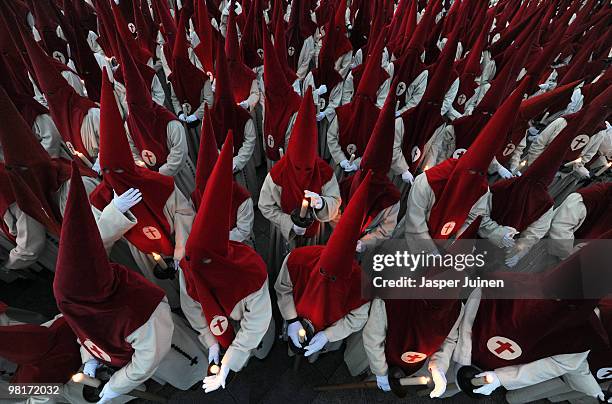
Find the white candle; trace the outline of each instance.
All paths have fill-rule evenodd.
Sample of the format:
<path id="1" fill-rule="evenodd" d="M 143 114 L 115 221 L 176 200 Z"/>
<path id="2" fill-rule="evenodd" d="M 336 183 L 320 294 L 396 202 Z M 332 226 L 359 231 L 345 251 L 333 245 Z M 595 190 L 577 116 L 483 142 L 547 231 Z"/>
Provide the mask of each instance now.
<path id="1" fill-rule="evenodd" d="M 72 380 L 73 382 L 82 384 L 93 387 L 99 387 L 101 383 L 101 381 L 95 378 L 90 377 L 82 373 L 78 373 L 72 376 Z"/>
<path id="2" fill-rule="evenodd" d="M 146 167 L 146 164 L 142 161 L 138 160 L 140 161 L 136 161 L 136 165 L 140 166 L 141 167 Z"/>
<path id="3" fill-rule="evenodd" d="M 576 159 L 565 164 L 564 166 L 567 167 L 571 165 L 579 163 L 581 160 L 580 156 L 579 158 Z"/>
<path id="4" fill-rule="evenodd" d="M 354 161 L 356 157 L 354 153 L 352 154 L 351 155 L 349 160 L 349 164 L 353 164 Z"/>
<path id="5" fill-rule="evenodd" d="M 430 378 L 425 376 L 422 376 L 418 377 L 406 377 L 399 379 L 399 384 L 403 386 L 409 386 L 426 385 L 430 382 Z"/>
<path id="6" fill-rule="evenodd" d="M 74 154 L 79 157 L 88 168 L 92 168 L 92 163 L 86 158 L 84 154 L 76 150 Z"/>
<path id="7" fill-rule="evenodd" d="M 283 148 L 279 148 L 279 153 L 281 159 L 284 155 L 284 151 Z"/>
<path id="8" fill-rule="evenodd" d="M 300 218 L 304 218 L 306 216 L 307 210 L 309 206 L 309 202 L 307 199 L 303 199 L 301 206 L 299 217 L 300 215 Z"/>
<path id="9" fill-rule="evenodd" d="M 162 258 L 158 253 L 153 252 L 152 254 L 153 258 L 158 265 L 163 269 L 167 269 L 168 267 L 164 260 Z"/>
<path id="10" fill-rule="evenodd" d="M 298 336 L 300 344 L 301 343 L 305 342 L 306 338 L 306 331 L 302 328 L 298 331 Z"/>
<path id="11" fill-rule="evenodd" d="M 214 375 L 217 375 L 219 373 L 220 369 L 220 367 L 218 365 L 214 364 L 210 366 L 210 373 Z"/>

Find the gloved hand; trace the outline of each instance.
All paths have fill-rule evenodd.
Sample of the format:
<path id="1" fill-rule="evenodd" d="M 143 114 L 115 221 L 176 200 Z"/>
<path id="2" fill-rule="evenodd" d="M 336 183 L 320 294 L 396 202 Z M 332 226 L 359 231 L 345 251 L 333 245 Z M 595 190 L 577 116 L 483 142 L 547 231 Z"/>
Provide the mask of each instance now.
<path id="1" fill-rule="evenodd" d="M 83 373 L 88 376 L 94 378 L 95 378 L 96 374 L 96 371 L 99 366 L 99 362 L 95 359 L 89 359 L 83 366 Z"/>
<path id="2" fill-rule="evenodd" d="M 316 118 L 317 122 L 318 122 L 322 121 L 325 117 L 325 113 L 323 112 L 319 112 L 318 114 L 317 112 Z"/>
<path id="3" fill-rule="evenodd" d="M 360 240 L 358 240 L 357 243 L 356 247 L 356 251 L 357 253 L 361 253 L 365 251 L 366 249 L 366 247 L 364 243 Z"/>
<path id="4" fill-rule="evenodd" d="M 209 364 L 214 362 L 215 364 L 219 364 L 220 349 L 220 345 L 217 343 L 208 348 L 208 362 Z"/>
<path id="5" fill-rule="evenodd" d="M 540 134 L 539 130 L 535 127 L 531 126 L 533 127 L 529 127 L 528 130 L 527 139 L 531 142 L 535 141 L 535 140 L 539 135 Z"/>
<path id="6" fill-rule="evenodd" d="M 92 170 L 96 172 L 99 176 L 100 175 L 102 171 L 101 170 L 99 158 L 99 156 L 98 156 L 95 161 L 92 167 Z"/>
<path id="7" fill-rule="evenodd" d="M 184 113 L 180 113 L 178 116 L 179 120 L 183 122 L 186 122 L 186 115 Z"/>
<path id="8" fill-rule="evenodd" d="M 305 190 L 305 198 L 309 198 L 311 199 L 310 206 L 314 207 L 316 209 L 321 209 L 323 206 L 323 201 L 322 197 L 318 194 L 310 191 L 309 190 Z"/>
<path id="9" fill-rule="evenodd" d="M 319 331 L 319 332 L 315 334 L 309 344 L 305 349 L 305 354 L 304 356 L 308 357 L 315 353 L 320 351 L 328 342 L 328 338 L 323 331 Z"/>
<path id="10" fill-rule="evenodd" d="M 118 393 L 114 391 L 110 388 L 108 383 L 106 384 L 105 384 L 102 390 L 98 396 L 102 398 L 98 401 L 98 404 L 102 404 L 110 401 L 115 398 L 120 396 L 121 394 Z"/>
<path id="11" fill-rule="evenodd" d="M 447 380 L 444 372 L 439 369 L 434 367 L 434 368 L 429 369 L 432 376 L 432 379 L 434 383 L 434 389 L 430 393 L 430 398 L 438 398 L 443 395 L 446 390 L 447 384 Z"/>
<path id="12" fill-rule="evenodd" d="M 326 94 L 327 92 L 327 86 L 324 84 L 322 84 L 319 88 L 315 90 L 316 94 L 320 96 Z"/>
<path id="13" fill-rule="evenodd" d="M 349 166 L 351 165 L 348 160 L 344 159 L 346 160 L 342 160 L 339 164 L 340 165 L 342 169 L 346 171 Z"/>
<path id="14" fill-rule="evenodd" d="M 236 163 L 233 163 L 232 170 L 233 173 L 236 173 L 238 171 Z"/>
<path id="15" fill-rule="evenodd" d="M 612 137 L 612 126 L 609 121 L 605 121 L 606 129 L 606 136 L 610 137 L 611 135 Z"/>
<path id="16" fill-rule="evenodd" d="M 412 184 L 413 184 L 414 178 L 412 174 L 411 174 L 409 170 L 407 170 L 401 174 L 402 181 L 405 183 Z"/>
<path id="17" fill-rule="evenodd" d="M 358 170 L 359 168 L 359 167 L 354 161 L 353 163 L 349 163 L 344 170 L 347 173 L 353 172 Z"/>
<path id="18" fill-rule="evenodd" d="M 389 380 L 387 375 L 381 376 L 376 375 L 376 379 L 377 385 L 379 389 L 385 392 L 391 391 L 391 386 L 390 388 Z"/>
<path id="19" fill-rule="evenodd" d="M 293 344 L 294 345 L 299 348 L 302 348 L 302 345 L 299 340 L 299 331 L 303 328 L 301 322 L 299 321 L 295 321 L 289 324 L 288 323 L 287 333 Z"/>
<path id="20" fill-rule="evenodd" d="M 498 173 L 502 179 L 506 179 L 514 177 L 513 176 L 513 174 L 507 169 L 504 166 L 500 165 L 499 164 Z"/>
<path id="21" fill-rule="evenodd" d="M 518 231 L 512 227 L 508 226 L 504 226 L 504 234 L 501 241 L 502 246 L 506 248 L 510 248 L 514 246 L 515 244 L 514 235 L 518 234 Z"/>
<path id="22" fill-rule="evenodd" d="M 249 109 L 249 105 L 248 100 L 244 100 L 239 103 L 239 106 L 243 108 L 248 110 Z"/>
<path id="23" fill-rule="evenodd" d="M 490 395 L 494 390 L 501 386 L 501 383 L 498 377 L 494 371 L 488 371 L 476 375 L 476 377 L 486 377 L 488 383 L 478 389 L 474 390 L 474 394 L 475 393 L 486 395 Z"/>
<path id="24" fill-rule="evenodd" d="M 191 115 L 190 115 L 185 118 L 185 122 L 188 123 L 192 123 L 198 120 L 198 118 L 193 114 Z"/>
<path id="25" fill-rule="evenodd" d="M 115 191 L 114 193 L 113 204 L 121 213 L 125 213 L 131 208 L 137 204 L 142 200 L 142 195 L 139 189 L 131 188 L 120 196 L 119 197 Z"/>
<path id="26" fill-rule="evenodd" d="M 300 236 L 304 235 L 307 229 L 305 228 L 300 227 L 294 224 L 292 229 L 296 235 Z"/>
<path id="27" fill-rule="evenodd" d="M 229 368 L 223 363 L 220 367 L 219 373 L 216 375 L 208 376 L 204 378 L 202 387 L 206 393 L 208 393 L 216 390 L 220 387 L 225 388 L 225 383 L 227 376 L 229 372 Z"/>
<path id="28" fill-rule="evenodd" d="M 595 396 L 595 398 L 602 402 L 612 403 L 612 397 L 611 397 L 606 400 L 605 397 L 605 395 L 602 391 Z"/>
<path id="29" fill-rule="evenodd" d="M 573 169 L 582 179 L 587 178 L 591 177 L 590 176 L 589 170 L 587 168 L 580 164 L 575 164 Z"/>

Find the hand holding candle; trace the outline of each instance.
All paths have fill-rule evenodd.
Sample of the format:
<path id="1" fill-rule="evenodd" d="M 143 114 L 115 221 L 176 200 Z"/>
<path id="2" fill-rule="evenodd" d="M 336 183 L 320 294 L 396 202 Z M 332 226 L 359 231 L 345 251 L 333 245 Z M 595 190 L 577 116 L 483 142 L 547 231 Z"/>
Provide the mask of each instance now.
<path id="1" fill-rule="evenodd" d="M 168 267 L 166 263 L 162 258 L 160 254 L 153 252 L 152 255 L 155 262 L 158 265 L 163 269 L 167 269 Z"/>

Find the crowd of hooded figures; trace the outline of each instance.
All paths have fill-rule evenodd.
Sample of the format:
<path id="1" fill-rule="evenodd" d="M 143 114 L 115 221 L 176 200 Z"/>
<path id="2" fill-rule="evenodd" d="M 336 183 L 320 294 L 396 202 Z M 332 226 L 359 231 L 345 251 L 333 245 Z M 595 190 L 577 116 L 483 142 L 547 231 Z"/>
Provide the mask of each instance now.
<path id="1" fill-rule="evenodd" d="M 521 403 L 544 399 L 575 402 L 606 401 L 612 376 L 612 286 L 604 281 L 611 270 L 609 251 L 596 248 L 612 236 L 612 68 L 612 4 L 603 0 L 1 0 L 0 5 L 0 237 L 1 279 L 9 288 L 49 271 L 58 314 L 53 319 L 0 301 L 0 392 L 12 383 L 60 383 L 60 395 L 35 401 L 122 403 L 143 396 L 154 383 L 184 390 L 200 385 L 206 394 L 222 388 L 254 358 L 265 359 L 274 343 L 286 344 L 288 355 L 314 362 L 325 353 L 342 349 L 348 371 L 367 386 L 397 393 L 400 385 L 421 380 L 431 398 L 448 397 L 462 390 L 475 398 L 505 388 L 507 402 Z M 429 299 L 389 298 L 361 293 L 372 271 L 367 259 L 393 238 L 409 251 L 439 254 L 452 251 L 457 241 L 483 239 L 498 270 L 529 288 L 536 280 L 570 284 L 589 277 L 602 280 L 604 292 L 581 299 L 500 299 L 484 288 L 470 288 L 464 298 Z M 253 231 L 256 214 L 270 231 Z M 536 261 L 545 263 L 537 273 L 523 271 Z M 596 255 L 599 265 L 583 265 Z M 558 241 L 543 248 L 539 240 Z"/>

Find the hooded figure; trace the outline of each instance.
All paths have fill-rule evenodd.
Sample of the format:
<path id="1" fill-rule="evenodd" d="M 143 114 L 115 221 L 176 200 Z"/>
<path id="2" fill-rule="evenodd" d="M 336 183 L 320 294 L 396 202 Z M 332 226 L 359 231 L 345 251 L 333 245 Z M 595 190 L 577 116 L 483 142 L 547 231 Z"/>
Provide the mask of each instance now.
<path id="1" fill-rule="evenodd" d="M 317 67 L 309 73 L 304 80 L 302 88 L 312 87 L 315 102 L 317 106 L 317 121 L 320 122 L 319 129 L 319 153 L 324 159 L 329 159 L 330 153 L 327 144 L 327 132 L 330 124 L 335 118 L 335 109 L 341 104 L 343 83 L 348 74 L 352 57 L 352 46 L 347 37 L 345 21 L 346 0 L 342 0 L 335 13 L 335 17 L 325 26 L 325 33 L 322 42 L 322 46 L 318 56 Z"/>
<path id="2" fill-rule="evenodd" d="M 33 74 L 37 79 L 39 85 L 47 100 L 51 116 L 70 152 L 75 155 L 83 154 L 83 159 L 87 160 L 86 165 L 91 166 L 97 159 L 99 143 L 99 109 L 93 101 L 79 95 L 64 79 L 51 60 L 28 33 L 21 31 L 23 41 L 33 68 Z"/>
<path id="3" fill-rule="evenodd" d="M 90 196 L 97 222 L 108 221 L 106 226 L 101 226 L 101 234 L 105 247 L 109 250 L 116 241 L 123 237 L 127 240 L 132 256 L 145 277 L 163 287 L 173 307 L 178 304 L 178 282 L 167 279 L 158 279 L 154 274 L 156 263 L 152 254 L 168 257 L 176 263 L 183 258 L 185 245 L 195 213 L 191 204 L 183 194 L 175 185 L 173 178 L 155 172 L 135 164 L 110 82 L 104 75 L 101 107 L 102 111 L 102 134 L 100 152 L 100 165 L 103 172 L 103 181 Z"/>
<path id="4" fill-rule="evenodd" d="M 215 72 L 215 90 L 213 106 L 211 110 L 212 125 L 215 130 L 215 134 L 218 148 L 224 144 L 226 134 L 231 129 L 234 135 L 234 149 L 233 170 L 238 182 L 247 188 L 252 195 L 257 195 L 259 191 L 257 183 L 254 163 L 252 157 L 255 146 L 256 136 L 254 121 L 248 111 L 243 107 L 239 105 L 234 93 L 233 78 L 228 67 L 228 63 L 223 46 L 218 46 L 217 50 Z"/>
<path id="5" fill-rule="evenodd" d="M 270 339 L 275 339 L 268 285 L 266 264 L 252 248 L 229 239 L 233 191 L 227 184 L 232 181 L 232 154 L 233 140 L 231 130 L 207 182 L 186 248 L 186 254 L 180 265 L 181 307 L 192 326 L 199 334 L 199 340 L 209 352 L 209 361 L 222 365 L 219 374 L 204 379 L 204 388 L 206 393 L 225 386 L 225 380 L 230 370 L 237 372 L 243 368 L 252 354 L 263 360 L 271 346 Z M 264 352 L 258 347 L 266 337 Z M 221 349 L 225 353 L 219 362 Z"/>
<path id="6" fill-rule="evenodd" d="M 380 36 L 371 53 L 367 58 L 365 68 L 353 99 L 350 103 L 340 106 L 336 110 L 336 117 L 331 122 L 327 136 L 327 143 L 333 160 L 345 171 L 355 171 L 359 165 L 378 118 L 380 111 L 378 107 L 378 93 L 382 82 L 389 78 L 389 74 L 381 67 L 381 59 L 385 42 L 386 29 Z M 352 157 L 353 166 L 348 164 Z"/>
<path id="7" fill-rule="evenodd" d="M 317 26 L 311 16 L 312 0 L 292 0 L 289 20 L 286 31 L 286 53 L 290 68 L 294 71 L 300 80 L 304 79 L 309 70 L 309 66 L 315 55 L 315 45 L 314 36 Z"/>
<path id="8" fill-rule="evenodd" d="M 302 101 L 285 155 L 276 163 L 267 176 L 262 187 L 258 206 L 263 216 L 271 222 L 271 245 L 270 268 L 275 271 L 279 267 L 288 251 L 297 245 L 313 245 L 324 241 L 322 232 L 324 223 L 331 221 L 336 217 L 340 203 L 340 194 L 337 181 L 330 166 L 317 155 L 317 131 L 315 117 L 315 108 L 312 100 L 312 91 L 309 87 Z M 305 199 L 310 199 L 309 209 L 302 215 L 298 215 Z"/>
<path id="9" fill-rule="evenodd" d="M 283 318 L 288 324 L 287 333 L 294 348 L 305 350 L 304 355 L 312 361 L 316 360 L 320 350 L 330 351 L 338 349 L 345 338 L 361 329 L 366 322 L 369 305 L 361 296 L 362 269 L 355 257 L 355 250 L 362 226 L 367 214 L 367 204 L 372 176 L 370 173 L 364 180 L 350 202 L 326 245 L 311 246 L 298 248 L 289 253 L 284 262 L 275 284 L 279 309 Z M 309 328 L 314 336 L 307 334 L 307 338 L 301 342 L 298 332 L 303 328 Z"/>
<path id="10" fill-rule="evenodd" d="M 550 238 L 556 240 L 550 252 L 560 258 L 564 258 L 571 254 L 574 248 L 575 240 L 599 238 L 605 232 L 612 227 L 612 212 L 610 208 L 612 201 L 612 183 L 606 182 L 604 183 L 597 183 L 581 189 L 571 194 L 555 209 L 548 234 Z"/>
<path id="11" fill-rule="evenodd" d="M 494 114 L 465 154 L 458 159 L 449 159 L 417 176 L 408 196 L 408 209 L 402 223 L 397 226 L 404 229 L 406 240 L 423 239 L 448 239 L 458 234 L 471 209 L 487 191 L 487 169 L 496 153 L 499 149 L 516 116 L 527 82 L 523 81 L 515 91 Z"/>
<path id="12" fill-rule="evenodd" d="M 152 376 L 170 349 L 173 325 L 169 306 L 162 290 L 135 272 L 121 265 L 109 262 L 92 215 L 88 199 L 74 163 L 73 164 L 71 186 L 66 209 L 66 218 L 62 227 L 56 273 L 53 284 L 54 295 L 59 309 L 80 343 L 83 363 L 93 362 L 119 368 L 105 385 L 100 395 L 103 403 L 130 391 Z"/>
<path id="13" fill-rule="evenodd" d="M 179 28 L 174 44 L 172 65 L 173 69 L 168 79 L 172 85 L 171 89 L 172 93 L 172 101 L 175 111 L 184 122 L 190 123 L 193 119 L 187 117 L 195 115 L 196 120 L 202 120 L 204 105 L 212 106 L 213 96 L 212 87 L 208 76 L 191 62 L 188 52 L 189 48 L 184 27 L 187 19 L 185 11 L 181 11 L 180 16 Z"/>
<path id="14" fill-rule="evenodd" d="M 52 159 L 42 147 L 9 98 L 7 93 L 0 86 L 0 110 L 4 124 L 0 130 L 0 142 L 4 156 L 0 170 L 0 181 L 2 185 L 2 198 L 0 198 L 0 213 L 3 219 L 0 223 L 4 234 L 12 244 L 8 259 L 4 266 L 10 269 L 19 269 L 28 267 L 41 258 L 46 242 L 46 231 L 55 236 L 59 235 L 63 208 L 62 197 L 67 192 L 65 185 L 70 175 L 70 161 L 58 158 Z M 49 262 L 45 259 L 44 266 L 53 271 L 54 265 L 51 253 Z M 93 189 L 97 183 L 92 179 L 88 183 L 88 188 Z M 93 171 L 83 169 L 83 175 L 94 175 Z"/>
<path id="15" fill-rule="evenodd" d="M 265 152 L 269 162 L 268 166 L 271 168 L 272 163 L 281 159 L 281 148 L 286 153 L 290 135 L 294 125 L 301 102 L 301 97 L 292 89 L 291 80 L 287 75 L 285 66 L 281 63 L 273 46 L 267 31 L 264 26 L 264 37 L 263 41 L 264 53 L 264 74 L 265 96 L 264 136 Z M 283 24 L 278 20 L 276 24 Z"/>
<path id="16" fill-rule="evenodd" d="M 171 112 L 151 99 L 151 94 L 131 56 L 123 46 L 119 46 L 122 61 L 121 65 L 127 93 L 128 114 L 126 120 L 135 161 L 151 170 L 167 176 L 174 177 L 177 185 L 184 195 L 190 195 L 195 186 L 195 169 L 192 162 L 188 157 L 188 149 L 185 130 L 183 126 Z"/>
<path id="17" fill-rule="evenodd" d="M 568 145 L 560 171 L 550 189 L 551 194 L 555 200 L 562 200 L 570 193 L 577 189 L 583 180 L 591 176 L 586 166 L 594 158 L 603 142 L 611 135 L 612 131 L 606 122 L 612 114 L 612 87 L 609 87 L 589 103 L 579 112 L 556 119 L 545 128 L 531 145 L 526 158 L 528 164 L 532 164 L 565 128 L 570 125 L 572 120 L 580 119 L 582 123 L 575 133 L 573 139 Z"/>
<path id="18" fill-rule="evenodd" d="M 360 238 L 357 245 L 357 252 L 371 251 L 375 249 L 378 244 L 390 237 L 397 224 L 397 217 L 400 206 L 400 193 L 396 186 L 389 180 L 388 174 L 391 169 L 394 147 L 394 128 L 396 97 L 394 91 L 390 91 L 382 111 L 380 113 L 362 158 L 359 170 L 353 175 L 342 180 L 340 186 L 343 206 L 347 206 L 370 171 L 372 177 L 370 183 L 366 210 L 367 214 L 361 229 Z"/>
<path id="19" fill-rule="evenodd" d="M 204 120 L 196 171 L 196 187 L 191 197 L 196 209 L 200 206 L 206 186 L 211 176 L 219 154 L 214 131 L 210 117 L 209 109 L 205 105 Z M 248 191 L 241 186 L 236 181 L 232 181 L 232 200 L 230 216 L 230 240 L 240 242 L 251 243 L 251 237 L 254 219 L 253 202 Z"/>

